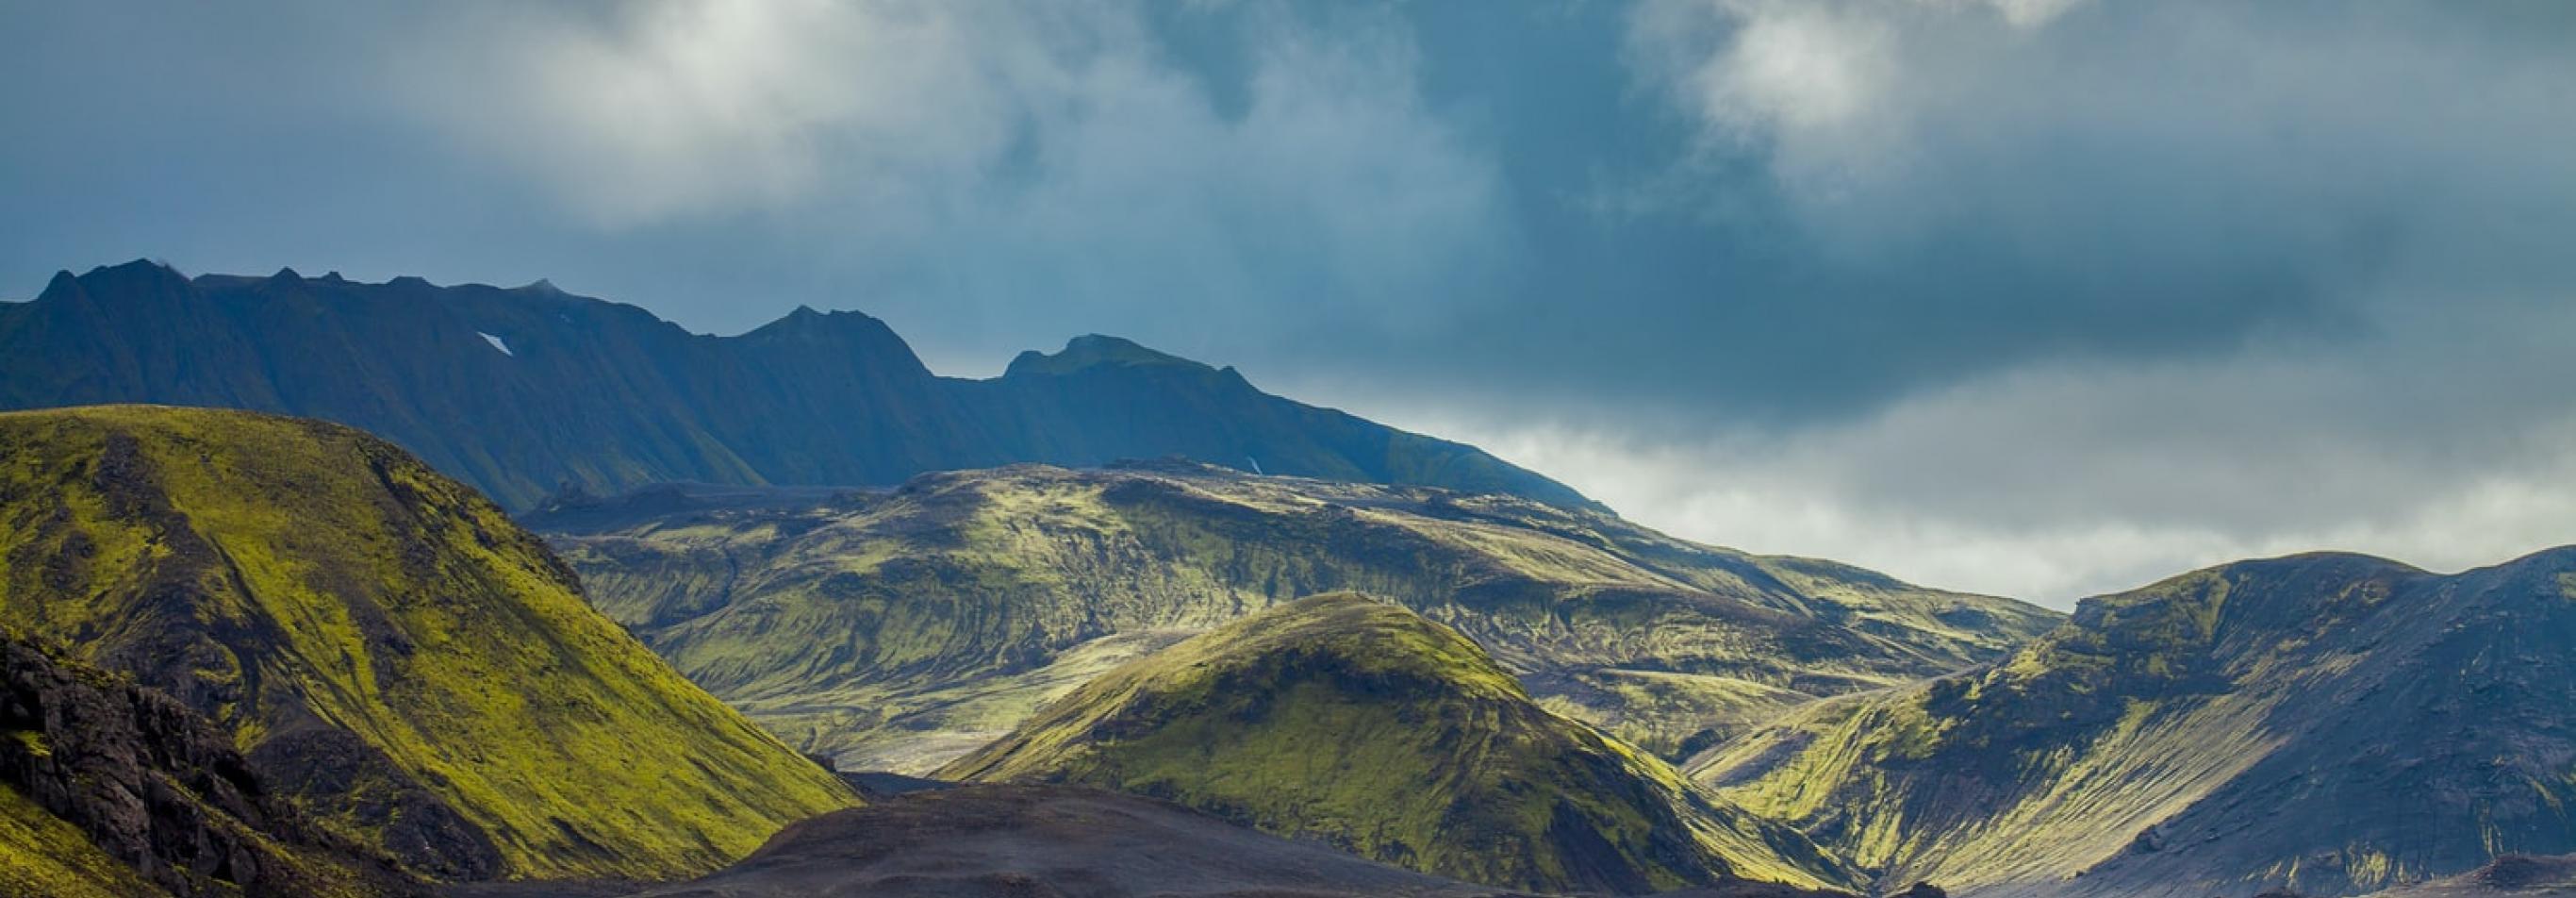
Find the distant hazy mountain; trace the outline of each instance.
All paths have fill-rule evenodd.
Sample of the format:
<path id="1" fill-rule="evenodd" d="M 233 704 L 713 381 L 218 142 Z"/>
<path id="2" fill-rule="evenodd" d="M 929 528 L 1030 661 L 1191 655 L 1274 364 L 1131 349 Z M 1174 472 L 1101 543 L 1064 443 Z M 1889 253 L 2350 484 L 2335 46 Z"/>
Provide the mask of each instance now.
<path id="1" fill-rule="evenodd" d="M 514 508 L 528 506 L 567 482 L 601 493 L 667 480 L 736 484 L 891 484 L 925 471 L 1035 462 L 1088 466 L 1123 458 L 1182 456 L 1229 467 L 1353 481 L 1432 485 L 1582 506 L 1587 501 L 1569 488 L 1464 445 L 1425 437 L 1259 392 L 1235 372 L 1168 356 L 1113 337 L 1078 337 L 1057 355 L 1024 354 L 997 380 L 937 378 L 885 324 L 862 314 L 803 310 L 739 337 L 695 336 L 638 308 L 568 295 L 542 282 L 525 288 L 437 287 L 415 277 L 368 285 L 331 277 L 183 276 L 161 265 L 137 262 L 56 278 L 33 303 L 0 304 L 0 409 L 133 402 L 246 408 L 330 419 L 384 436 Z"/>
<path id="2" fill-rule="evenodd" d="M 2134 592 L 2088 600 L 2068 624 L 1990 668 L 1888 693 L 1829 700 L 1713 752 L 1691 767 L 1695 777 L 1741 805 L 1793 823 L 1891 885 L 1922 878 L 1976 894 L 2243 896 L 2273 889 L 2336 896 L 2473 869 L 2504 853 L 2557 854 L 2576 848 L 2576 547 L 2564 548 L 2450 577 L 2374 558 L 2330 553 L 2239 563 L 2180 576 Z"/>
<path id="3" fill-rule="evenodd" d="M 807 749 L 841 755 L 845 765 L 923 770 L 1012 728 L 1041 704 L 1121 661 L 1269 606 L 1316 592 L 1355 588 L 1387 596 L 1466 633 L 1493 653 L 1551 707 L 1667 755 L 1714 741 L 1814 697 L 1898 684 L 1996 658 L 2060 618 L 2012 600 L 1920 589 L 1868 571 L 1809 559 L 1759 556 L 1675 540 L 1604 513 L 1499 496 L 1249 475 L 1211 466 L 1159 464 L 1082 472 L 1036 465 L 925 475 L 894 492 L 841 495 L 670 487 L 531 515 L 581 574 L 593 600 L 695 680 Z"/>
<path id="4" fill-rule="evenodd" d="M 997 781 L 1091 785 L 1166 799 L 1277 834 L 1326 842 L 1379 861 L 1472 882 L 1536 891 L 1635 894 L 1744 878 L 1810 887 L 1840 884 L 1844 872 L 1803 835 L 1700 797 L 1671 766 L 1540 708 L 1514 679 L 1459 633 L 1395 605 L 1339 592 L 1280 605 L 1114 669 L 1048 706 L 1011 735 L 943 769 L 942 776 Z"/>
<path id="5" fill-rule="evenodd" d="M 658 877 L 704 872 L 746 854 L 783 824 L 854 802 L 844 784 L 687 681 L 583 600 L 570 570 L 487 500 L 384 442 L 334 424 L 233 411 L 128 406 L 0 414 L 0 621 L 168 695 L 225 728 L 263 781 L 332 832 L 437 878 Z"/>

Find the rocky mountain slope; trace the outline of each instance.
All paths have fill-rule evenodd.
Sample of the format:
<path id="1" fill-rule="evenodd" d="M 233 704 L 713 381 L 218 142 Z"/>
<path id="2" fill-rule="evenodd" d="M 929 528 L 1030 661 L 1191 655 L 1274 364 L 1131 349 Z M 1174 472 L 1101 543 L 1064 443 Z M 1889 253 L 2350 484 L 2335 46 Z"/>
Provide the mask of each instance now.
<path id="1" fill-rule="evenodd" d="M 2576 856 L 2537 857 L 2524 855 L 2507 855 L 2471 872 L 2389 890 L 2378 894 L 2380 898 L 2540 898 L 2544 896 L 2576 896 Z"/>
<path id="2" fill-rule="evenodd" d="M 935 377 L 885 324 L 862 314 L 800 311 L 739 337 L 695 336 L 638 308 L 569 295 L 542 283 L 519 289 L 435 286 L 415 277 L 368 285 L 331 277 L 184 276 L 157 264 L 138 262 L 58 277 L 31 303 L 0 304 L 0 409 L 139 402 L 241 408 L 323 418 L 378 433 L 516 509 L 569 482 L 602 493 L 673 480 L 739 484 L 891 484 L 925 471 L 1037 461 L 1076 465 L 1178 455 L 1233 467 L 1354 481 L 1422 484 L 1517 494 L 1564 505 L 1587 504 L 1575 491 L 1474 449 L 1264 394 L 1236 374 L 1101 336 L 1078 338 L 1057 355 L 1023 354 L 1001 378 L 980 381 Z"/>
<path id="3" fill-rule="evenodd" d="M 268 785 L 310 810 L 325 828 L 434 877 L 666 876 L 706 871 L 749 852 L 780 826 L 853 800 L 838 781 L 688 682 L 584 601 L 569 569 L 492 504 L 384 442 L 333 424 L 232 412 L 142 406 L 0 414 L 0 614 L 33 635 L 62 643 L 87 661 L 164 692 L 224 726 Z"/>
<path id="4" fill-rule="evenodd" d="M 950 764 L 942 777 L 1089 785 L 1167 799 L 1272 833 L 1327 842 L 1369 858 L 1451 878 L 1533 891 L 1635 894 L 1742 878 L 1814 887 L 1839 882 L 1843 871 L 1801 836 L 1701 798 L 1670 766 L 1538 707 L 1509 675 L 1460 633 L 1394 605 L 1347 592 L 1282 604 L 1119 667 L 1048 706 L 1008 737 Z"/>
<path id="5" fill-rule="evenodd" d="M 1678 541 L 1601 513 L 1506 497 L 1246 475 L 1209 466 L 1159 465 L 1088 471 L 1032 466 L 926 475 L 891 493 L 823 495 L 666 487 L 606 502 L 567 503 L 532 518 L 580 572 L 594 600 L 692 678 L 807 749 L 841 755 L 845 766 L 924 770 L 1013 728 L 1039 705 L 1122 661 L 1284 600 L 1350 588 L 1385 595 L 1473 637 L 1552 707 L 1659 752 L 1677 754 L 1814 697 L 1887 686 L 1993 659 L 2057 618 L 2020 602 L 1919 589 L 1867 571 L 1812 560 L 1756 556 Z"/>
<path id="6" fill-rule="evenodd" d="M 2365 556 L 2321 554 L 2233 564 L 2181 576 L 2129 593 L 2087 600 L 2069 623 L 1992 667 L 1915 686 L 1827 701 L 1712 752 L 1691 766 L 1693 775 L 1732 801 L 1797 826 L 1890 884 L 1924 878 L 1975 894 L 2245 896 L 2272 889 L 2338 896 L 2468 870 L 2504 853 L 2565 853 L 2576 843 L 2576 663 L 2576 548 L 2566 548 L 2448 577 Z"/>
<path id="7" fill-rule="evenodd" d="M 170 698 L 75 661 L 64 659 L 12 634 L 0 621 L 0 895 L 60 898 L 135 898 L 242 895 L 252 898 L 352 898 L 427 895 L 427 890 L 391 864 L 316 827 L 295 806 L 268 793 L 223 731 Z"/>

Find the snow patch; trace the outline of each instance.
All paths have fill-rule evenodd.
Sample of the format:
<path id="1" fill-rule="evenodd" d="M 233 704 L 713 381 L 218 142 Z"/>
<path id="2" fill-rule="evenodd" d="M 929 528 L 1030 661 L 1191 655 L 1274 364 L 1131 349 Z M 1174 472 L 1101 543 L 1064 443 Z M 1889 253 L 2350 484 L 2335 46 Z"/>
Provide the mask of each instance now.
<path id="1" fill-rule="evenodd" d="M 503 339 L 492 334 L 478 331 L 478 335 L 499 351 L 505 355 L 515 357 L 515 353 L 508 346 Z"/>

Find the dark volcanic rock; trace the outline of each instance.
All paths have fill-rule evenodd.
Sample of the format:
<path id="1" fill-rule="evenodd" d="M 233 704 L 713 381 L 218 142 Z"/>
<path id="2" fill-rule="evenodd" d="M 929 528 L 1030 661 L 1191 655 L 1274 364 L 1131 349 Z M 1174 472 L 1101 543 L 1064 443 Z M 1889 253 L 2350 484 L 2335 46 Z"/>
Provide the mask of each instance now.
<path id="1" fill-rule="evenodd" d="M 169 697 L 73 662 L 57 660 L 28 642 L 0 636 L 0 737 L 0 783 L 24 793 L 40 807 L 77 827 L 110 856 L 128 865 L 146 879 L 179 896 L 242 894 L 294 898 L 350 889 L 390 894 L 415 894 L 421 890 L 385 862 L 331 837 L 305 820 L 293 807 L 269 794 L 227 737 L 211 723 Z"/>

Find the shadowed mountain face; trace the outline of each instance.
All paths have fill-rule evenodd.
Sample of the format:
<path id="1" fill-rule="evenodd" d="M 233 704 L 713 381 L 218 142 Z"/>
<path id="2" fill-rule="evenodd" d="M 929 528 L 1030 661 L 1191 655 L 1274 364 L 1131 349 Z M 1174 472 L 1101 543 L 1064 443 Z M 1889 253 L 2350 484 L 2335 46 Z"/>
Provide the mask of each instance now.
<path id="1" fill-rule="evenodd" d="M 15 638 L 0 620 L 0 895 L 58 898 L 139 898 L 244 895 L 254 898 L 355 898 L 426 895 L 426 888 L 395 871 L 393 864 L 323 832 L 290 803 L 268 793 L 223 730 L 166 696 Z"/>
<path id="2" fill-rule="evenodd" d="M 2524 855 L 2508 855 L 2468 873 L 2390 890 L 2380 894 L 2382 898 L 2533 898 L 2576 895 L 2576 856 L 2539 857 Z"/>
<path id="3" fill-rule="evenodd" d="M 1160 354 L 1112 337 L 1079 337 L 1057 355 L 1024 354 L 997 380 L 936 378 L 885 324 L 862 314 L 800 311 L 743 336 L 692 335 L 637 308 L 568 295 L 542 284 L 524 288 L 436 287 L 414 277 L 377 285 L 295 275 L 184 277 L 162 266 L 138 262 L 56 279 L 33 303 L 0 304 L 0 409 L 126 402 L 245 408 L 329 419 L 380 434 L 512 507 L 525 507 L 565 483 L 605 493 L 668 480 L 739 484 L 891 484 L 925 471 L 1031 462 L 1081 465 L 1178 455 L 1231 467 L 1353 481 L 1420 484 L 1520 495 L 1572 507 L 1589 503 L 1569 488 L 1473 449 L 1260 393 L 1236 373 Z"/>
<path id="4" fill-rule="evenodd" d="M 2576 547 L 2447 577 L 2364 556 L 2322 554 L 2234 564 L 2185 575 L 2130 593 L 2088 600 L 2068 624 L 1991 668 L 1888 693 L 1827 701 L 1711 753 L 1691 766 L 1697 779 L 1751 809 L 1794 824 L 1890 883 L 1924 878 L 1981 894 L 2240 896 L 2278 888 L 2314 895 L 2346 895 L 2472 869 L 2503 853 L 2564 853 L 2576 847 L 2576 660 Z"/>
<path id="5" fill-rule="evenodd" d="M 1327 842 L 1366 857 L 1442 876 L 1533 891 L 1635 894 L 1742 878 L 1815 887 L 1841 882 L 1843 872 L 1801 835 L 1702 799 L 1669 765 L 1539 708 L 1510 676 L 1460 634 L 1402 608 L 1348 592 L 1283 604 L 1122 666 L 1057 700 L 1009 736 L 944 768 L 945 777 L 1090 785 L 1167 799 L 1270 832 Z"/>
<path id="6" fill-rule="evenodd" d="M 1379 593 L 1470 635 L 1551 707 L 1663 754 L 1716 739 L 1813 697 L 1890 685 L 1991 660 L 2057 619 L 2020 602 L 1918 589 L 1866 571 L 1803 559 L 1762 557 L 1677 541 L 1606 515 L 1513 498 L 1248 475 L 1206 466 L 1161 465 L 1085 472 L 1035 466 L 927 475 L 892 493 L 816 497 L 670 488 L 534 516 L 588 583 L 594 601 L 699 682 L 807 750 L 838 754 L 846 767 L 923 771 L 1011 729 L 1042 704 L 1120 662 L 1285 600 L 1340 588 Z"/>
<path id="7" fill-rule="evenodd" d="M 438 878 L 680 875 L 706 871 L 743 855 L 783 824 L 851 802 L 840 782 L 689 683 L 583 601 L 569 569 L 489 502 L 386 443 L 333 424 L 236 412 L 146 406 L 0 414 L 0 610 L 13 625 L 163 692 L 228 729 L 268 787 L 294 798 L 332 831 Z"/>

